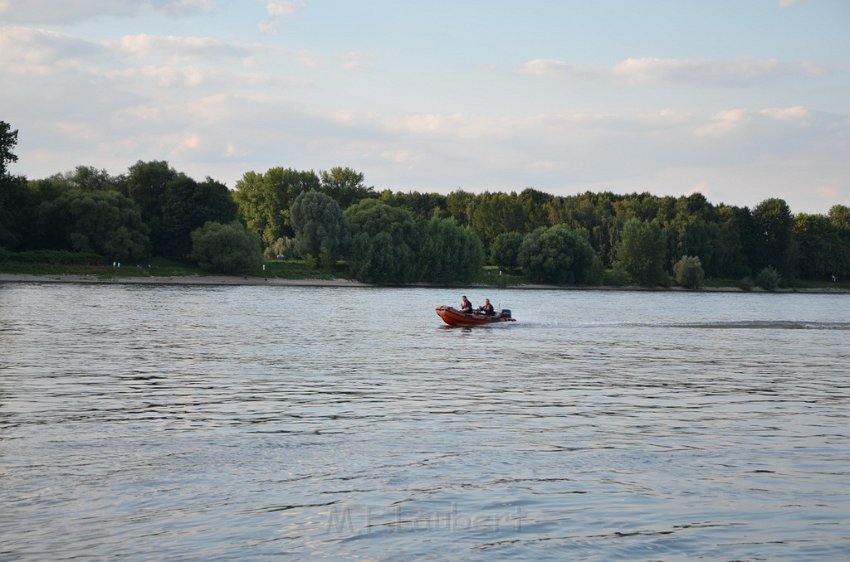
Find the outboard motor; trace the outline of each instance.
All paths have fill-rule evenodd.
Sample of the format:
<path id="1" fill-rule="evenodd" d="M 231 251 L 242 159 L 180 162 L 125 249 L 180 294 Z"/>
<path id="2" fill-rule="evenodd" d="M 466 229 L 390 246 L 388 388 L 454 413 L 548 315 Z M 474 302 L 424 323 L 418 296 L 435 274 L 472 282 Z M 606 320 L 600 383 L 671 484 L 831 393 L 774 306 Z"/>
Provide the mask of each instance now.
<path id="1" fill-rule="evenodd" d="M 500 312 L 500 318 L 511 318 L 511 310 L 509 309 L 502 309 Z"/>

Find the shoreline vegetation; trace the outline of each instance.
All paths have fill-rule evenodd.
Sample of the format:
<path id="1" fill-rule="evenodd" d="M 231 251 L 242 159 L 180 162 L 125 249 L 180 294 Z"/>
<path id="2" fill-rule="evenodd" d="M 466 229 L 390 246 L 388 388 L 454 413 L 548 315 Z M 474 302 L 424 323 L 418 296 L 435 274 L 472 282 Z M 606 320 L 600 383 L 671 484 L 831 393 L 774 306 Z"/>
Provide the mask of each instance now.
<path id="1" fill-rule="evenodd" d="M 93 282 L 156 282 L 187 278 L 193 283 L 291 284 L 375 286 L 586 288 L 673 290 L 673 286 L 691 289 L 782 292 L 850 290 L 850 206 L 834 204 L 827 214 L 792 213 L 785 200 L 770 197 L 752 208 L 710 202 L 701 194 L 660 197 L 649 192 L 622 194 L 607 191 L 557 196 L 536 190 L 473 193 L 458 189 L 448 194 L 378 190 L 366 184 L 362 172 L 340 166 L 318 171 L 275 167 L 263 173 L 248 171 L 233 189 L 209 177 L 200 183 L 162 161 L 139 161 L 118 177 L 92 167 L 78 166 L 74 171 L 34 180 L 10 174 L 5 165 L 18 159 L 13 153 L 18 132 L 0 120 L 0 272 L 22 275 L 79 276 Z"/>
<path id="2" fill-rule="evenodd" d="M 208 275 L 204 274 L 162 275 L 129 275 L 111 276 L 99 274 L 61 273 L 0 273 L 0 283 L 44 283 L 113 284 L 227 286 L 330 287 L 380 288 L 388 286 L 364 283 L 353 279 L 339 278 L 292 278 L 237 275 Z M 748 289 L 732 286 L 703 286 L 694 290 L 678 286 L 662 287 L 645 287 L 637 285 L 614 286 L 608 285 L 591 286 L 585 285 L 555 285 L 523 282 L 509 285 L 475 282 L 463 285 L 423 283 L 402 285 L 409 288 L 484 288 L 501 289 L 586 291 L 590 290 L 611 291 L 670 292 L 764 293 L 837 294 L 850 294 L 850 288 L 841 285 L 831 286 L 781 287 L 769 291 L 758 287 Z"/>

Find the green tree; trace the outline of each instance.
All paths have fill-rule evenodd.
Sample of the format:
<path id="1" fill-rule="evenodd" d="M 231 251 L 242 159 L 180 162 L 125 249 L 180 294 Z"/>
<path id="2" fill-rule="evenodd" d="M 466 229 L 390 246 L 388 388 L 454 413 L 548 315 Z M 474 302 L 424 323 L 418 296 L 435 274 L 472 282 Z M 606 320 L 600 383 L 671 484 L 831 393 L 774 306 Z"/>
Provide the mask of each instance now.
<path id="1" fill-rule="evenodd" d="M 5 248 L 9 250 L 20 250 L 27 242 L 28 233 L 32 230 L 33 212 L 33 202 L 30 191 L 28 191 L 25 178 L 6 174 L 0 176 L 0 248 Z"/>
<path id="2" fill-rule="evenodd" d="M 843 205 L 835 205 L 830 208 L 828 216 L 831 223 L 837 232 L 840 244 L 837 250 L 837 262 L 835 275 L 844 278 L 850 277 L 850 207 Z"/>
<path id="3" fill-rule="evenodd" d="M 18 130 L 12 130 L 10 125 L 4 121 L 0 121 L 0 177 L 7 176 L 7 164 L 17 161 L 18 157 L 13 151 L 17 144 Z"/>
<path id="4" fill-rule="evenodd" d="M 321 171 L 319 175 L 321 192 L 333 198 L 343 210 L 362 199 L 377 197 L 373 187 L 364 185 L 364 175 L 348 167 L 334 167 L 327 171 Z"/>
<path id="5" fill-rule="evenodd" d="M 638 283 L 645 286 L 654 286 L 665 282 L 667 277 L 665 270 L 666 252 L 666 245 L 665 236 L 657 221 L 645 221 L 635 218 L 631 218 L 624 224 L 621 238 L 615 249 L 618 267 L 624 270 Z"/>
<path id="6" fill-rule="evenodd" d="M 472 222 L 471 217 L 474 207 L 474 201 L 476 197 L 474 194 L 459 189 L 451 193 L 446 196 L 446 209 L 449 215 L 455 219 L 461 225 L 468 225 Z"/>
<path id="7" fill-rule="evenodd" d="M 45 248 L 97 253 L 111 260 L 129 262 L 139 260 L 149 255 L 148 228 L 143 222 L 137 205 L 130 199 L 116 191 L 99 191 L 85 192 L 71 189 L 55 199 L 41 204 L 36 211 L 40 229 L 47 234 L 44 240 Z"/>
<path id="8" fill-rule="evenodd" d="M 448 218 L 446 196 L 438 193 L 400 192 L 393 192 L 390 190 L 385 190 L 380 193 L 379 197 L 381 201 L 393 206 L 405 208 L 411 211 L 418 217 L 422 219 L 427 220 L 434 216 L 441 218 Z"/>
<path id="9" fill-rule="evenodd" d="M 794 233 L 797 247 L 799 251 L 798 272 L 801 277 L 806 279 L 819 280 L 831 279 L 832 275 L 837 274 L 843 269 L 841 262 L 843 258 L 842 243 L 838 230 L 828 217 L 821 215 L 798 214 L 794 219 Z"/>
<path id="10" fill-rule="evenodd" d="M 291 213 L 291 220 L 295 235 L 295 242 L 298 252 L 303 256 L 323 257 L 325 261 L 331 262 L 322 265 L 332 265 L 336 258 L 346 249 L 350 242 L 350 233 L 348 224 L 336 200 L 325 194 L 312 190 L 300 194 L 292 204 Z"/>
<path id="11" fill-rule="evenodd" d="M 417 280 L 419 259 L 418 254 L 422 238 L 421 228 L 414 216 L 409 210 L 394 207 L 375 199 L 365 199 L 348 208 L 344 213 L 350 225 L 352 236 L 352 246 L 350 254 L 350 263 L 352 275 L 361 281 L 380 284 L 407 283 Z"/>
<path id="12" fill-rule="evenodd" d="M 684 256 L 674 264 L 673 269 L 675 280 L 677 284 L 683 287 L 694 289 L 699 288 L 704 278 L 704 272 L 699 258 L 694 256 Z"/>
<path id="13" fill-rule="evenodd" d="M 191 232 L 211 221 L 226 224 L 236 219 L 236 206 L 228 189 L 225 185 L 208 177 L 205 181 L 200 183 L 187 176 L 180 174 L 166 184 L 166 188 L 161 225 L 162 233 L 161 255 L 180 260 L 184 260 L 192 250 Z"/>
<path id="14" fill-rule="evenodd" d="M 199 266 L 210 271 L 227 274 L 231 274 L 259 269 L 262 263 L 262 252 L 259 238 L 237 221 L 225 224 L 210 221 L 191 233 L 193 247 L 190 258 L 197 262 Z"/>
<path id="15" fill-rule="evenodd" d="M 551 227 L 541 227 L 526 235 L 520 248 L 517 260 L 525 275 L 532 281 L 559 284 L 595 284 L 601 280 L 602 266 L 587 238 L 586 232 L 576 231 L 565 225 L 556 225 Z"/>
<path id="16" fill-rule="evenodd" d="M 0 248 L 15 250 L 19 249 L 25 241 L 25 233 L 32 220 L 32 202 L 24 177 L 15 177 L 8 173 L 7 164 L 18 160 L 13 151 L 17 143 L 18 130 L 13 131 L 8 123 L 0 120 Z"/>
<path id="17" fill-rule="evenodd" d="M 586 192 L 580 195 L 554 198 L 546 202 L 549 224 L 565 224 L 576 230 L 583 229 L 588 232 L 591 245 L 602 260 L 604 264 L 609 265 L 613 262 L 613 244 L 615 239 L 613 231 L 616 221 L 613 204 L 616 196 L 609 192 L 598 193 Z"/>
<path id="18" fill-rule="evenodd" d="M 490 247 L 491 257 L 491 261 L 496 265 L 503 267 L 515 267 L 518 265 L 517 260 L 520 248 L 524 238 L 522 234 L 518 232 L 509 232 L 498 235 L 493 241 Z"/>
<path id="19" fill-rule="evenodd" d="M 527 209 L 519 199 L 516 193 L 496 193 L 484 192 L 470 199 L 467 212 L 469 219 L 469 225 L 488 246 L 498 235 L 512 231 L 525 232 L 526 213 Z"/>
<path id="20" fill-rule="evenodd" d="M 240 215 L 246 220 L 247 226 L 261 238 L 266 246 L 273 244 L 278 238 L 295 236 L 290 219 L 290 207 L 299 194 L 312 190 L 320 191 L 319 177 L 312 171 L 299 171 L 288 168 L 276 167 L 269 169 L 264 175 L 248 171 L 236 184 L 233 196 L 238 206 Z"/>
<path id="21" fill-rule="evenodd" d="M 170 167 L 166 161 L 153 161 L 147 162 L 139 161 L 130 167 L 126 181 L 123 185 L 124 194 L 131 198 L 139 207 L 142 219 L 150 229 L 151 247 L 153 255 L 163 255 L 167 241 L 167 237 L 163 229 L 164 210 L 168 183 L 182 175 Z"/>
<path id="22" fill-rule="evenodd" d="M 97 169 L 91 166 L 78 166 L 72 171 L 54 177 L 63 184 L 64 189 L 76 189 L 82 191 L 93 191 L 120 190 L 125 187 L 126 177 L 122 176 L 112 176 L 105 170 L 101 169 Z"/>
<path id="23" fill-rule="evenodd" d="M 794 224 L 794 219 L 789 207 L 783 199 L 772 198 L 764 201 L 755 207 L 752 213 L 754 225 L 753 252 L 751 259 L 754 270 L 760 270 L 768 266 L 774 266 L 785 279 L 794 278 L 797 253 L 793 230 Z"/>
<path id="24" fill-rule="evenodd" d="M 433 282 L 470 282 L 479 275 L 484 263 L 484 252 L 480 239 L 467 227 L 460 227 L 453 218 L 441 218 L 433 217 L 425 226 L 425 236 L 420 256 L 421 268 L 421 279 Z"/>

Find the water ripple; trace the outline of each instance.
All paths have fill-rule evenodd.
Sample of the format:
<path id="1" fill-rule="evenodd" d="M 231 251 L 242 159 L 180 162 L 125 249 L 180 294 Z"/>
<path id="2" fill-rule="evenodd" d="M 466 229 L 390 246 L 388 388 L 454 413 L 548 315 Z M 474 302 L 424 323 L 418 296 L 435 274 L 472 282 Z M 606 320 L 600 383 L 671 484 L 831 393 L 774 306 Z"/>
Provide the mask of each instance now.
<path id="1" fill-rule="evenodd" d="M 158 287 L 0 284 L 0 558 L 23 560 L 120 557 L 126 559 L 382 558 L 588 560 L 692 558 L 847 558 L 850 515 L 850 356 L 846 296 L 576 292 L 489 291 L 488 297 L 513 309 L 517 324 L 480 329 L 445 329 L 433 313 L 434 305 L 457 301 L 454 292 L 423 289 L 340 289 L 261 287 Z"/>

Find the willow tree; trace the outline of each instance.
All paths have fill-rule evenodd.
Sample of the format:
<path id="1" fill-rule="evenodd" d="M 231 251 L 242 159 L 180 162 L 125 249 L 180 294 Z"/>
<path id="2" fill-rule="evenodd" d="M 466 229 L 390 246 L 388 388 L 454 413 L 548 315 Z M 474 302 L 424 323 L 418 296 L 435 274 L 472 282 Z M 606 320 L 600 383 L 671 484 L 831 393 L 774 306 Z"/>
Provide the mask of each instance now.
<path id="1" fill-rule="evenodd" d="M 348 224 L 337 202 L 331 196 L 312 190 L 300 194 L 292 204 L 290 215 L 291 221 L 295 234 L 295 243 L 296 249 L 302 257 L 311 256 L 320 258 L 324 265 L 332 265 L 338 255 L 347 248 L 350 241 L 350 234 Z"/>
<path id="2" fill-rule="evenodd" d="M 394 207 L 375 199 L 365 199 L 347 209 L 345 215 L 351 227 L 352 241 L 349 261 L 352 275 L 361 281 L 382 284 L 407 283 L 417 280 L 419 264 L 418 251 L 421 245 L 422 237 L 421 228 L 412 212 L 408 210 Z"/>
<path id="3" fill-rule="evenodd" d="M 525 237 L 520 247 L 517 260 L 525 275 L 533 281 L 558 284 L 595 284 L 601 280 L 602 266 L 601 262 L 588 241 L 586 232 L 574 230 L 563 224 L 550 227 L 539 227 Z"/>

